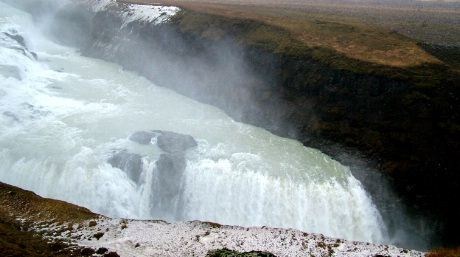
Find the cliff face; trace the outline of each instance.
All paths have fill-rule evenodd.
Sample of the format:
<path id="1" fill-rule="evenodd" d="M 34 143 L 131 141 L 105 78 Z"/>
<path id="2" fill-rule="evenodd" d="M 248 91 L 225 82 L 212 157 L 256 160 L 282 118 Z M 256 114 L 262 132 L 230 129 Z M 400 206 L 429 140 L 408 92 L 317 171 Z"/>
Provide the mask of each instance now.
<path id="1" fill-rule="evenodd" d="M 356 149 L 375 162 L 376 168 L 391 175 L 398 190 L 418 208 L 445 220 L 446 242 L 460 242 L 455 235 L 460 226 L 458 218 L 460 211 L 452 205 L 450 197 L 457 194 L 460 180 L 458 171 L 460 151 L 460 84 L 458 72 L 443 64 L 428 64 L 415 67 L 395 68 L 351 59 L 329 49 L 318 47 L 308 47 L 300 43 L 285 30 L 256 21 L 204 14 L 184 9 L 164 23 L 156 24 L 139 20 L 127 23 L 119 12 L 122 5 L 97 12 L 90 22 L 83 24 L 92 33 L 79 43 L 84 54 L 116 62 L 128 69 L 138 72 L 162 86 L 168 87 L 197 100 L 219 107 L 237 120 L 263 127 L 279 135 L 298 139 L 306 145 L 318 148 L 337 158 L 343 149 Z M 75 16 L 66 14 L 61 17 L 63 21 L 74 22 Z"/>

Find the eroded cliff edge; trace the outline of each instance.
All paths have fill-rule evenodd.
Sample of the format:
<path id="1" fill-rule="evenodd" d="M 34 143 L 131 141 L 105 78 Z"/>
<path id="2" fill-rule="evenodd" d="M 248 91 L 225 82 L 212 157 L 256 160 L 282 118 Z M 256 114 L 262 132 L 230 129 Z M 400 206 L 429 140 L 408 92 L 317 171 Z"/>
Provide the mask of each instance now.
<path id="1" fill-rule="evenodd" d="M 61 27 L 55 31 L 62 40 L 77 44 L 84 54 L 116 62 L 149 78 L 157 83 L 200 101 L 219 107 L 237 120 L 263 127 L 277 134 L 297 139 L 309 146 L 316 147 L 350 165 L 348 158 L 340 158 L 344 151 L 358 152 L 374 162 L 371 166 L 390 175 L 400 193 L 417 208 L 445 222 L 444 241 L 458 243 L 457 231 L 460 226 L 458 219 L 460 212 L 450 199 L 459 189 L 458 157 L 460 152 L 459 69 L 440 60 L 431 62 L 411 62 L 407 65 L 393 65 L 354 58 L 328 46 L 306 44 L 286 28 L 256 19 L 214 14 L 200 10 L 183 8 L 161 24 L 136 18 L 126 23 L 126 14 L 130 4 L 119 3 L 90 13 L 61 9 L 57 14 Z M 349 31 L 351 36 L 362 33 L 355 27 L 318 19 L 317 25 L 338 33 Z M 412 40 L 388 31 L 379 36 L 390 37 L 405 44 L 413 44 Z M 383 48 L 377 51 L 389 52 L 393 49 Z M 417 55 L 407 55 L 409 59 Z"/>

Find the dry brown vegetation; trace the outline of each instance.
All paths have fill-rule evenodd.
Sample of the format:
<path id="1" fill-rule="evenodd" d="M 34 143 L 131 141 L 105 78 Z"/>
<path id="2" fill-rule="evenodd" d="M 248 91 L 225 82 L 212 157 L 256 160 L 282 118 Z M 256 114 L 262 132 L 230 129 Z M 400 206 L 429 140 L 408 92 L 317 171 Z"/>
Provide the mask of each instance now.
<path id="1" fill-rule="evenodd" d="M 71 247 L 65 242 L 57 240 L 48 240 L 39 233 L 29 230 L 30 225 L 39 225 L 46 228 L 52 223 L 65 224 L 80 223 L 87 220 L 97 218 L 98 216 L 83 208 L 60 201 L 42 198 L 31 192 L 7 185 L 0 182 L 0 255 L 3 257 L 21 257 L 25 256 L 36 257 L 43 257 L 54 256 L 58 257 L 81 256 L 80 251 L 77 247 Z"/>
<path id="2" fill-rule="evenodd" d="M 434 28 L 425 28 L 423 22 L 432 16 L 446 17 L 460 15 L 460 11 L 453 9 L 441 9 L 413 10 L 409 7 L 397 8 L 389 6 L 379 7 L 369 5 L 361 6 L 346 4 L 332 4 L 292 1 L 287 2 L 269 1 L 175 1 L 163 0 L 159 1 L 147 0 L 127 0 L 130 2 L 146 4 L 157 3 L 176 5 L 193 11 L 232 18 L 255 20 L 288 31 L 297 40 L 303 43 L 308 47 L 323 47 L 331 49 L 349 58 L 381 65 L 396 67 L 418 66 L 424 64 L 440 64 L 440 60 L 424 50 L 415 40 L 395 32 L 399 25 L 402 31 L 409 24 L 416 35 L 421 28 L 439 31 L 441 24 Z M 443 34 L 453 36 L 452 43 L 460 33 L 454 23 L 447 21 L 440 23 L 453 33 L 445 33 Z M 414 17 L 421 23 L 408 22 L 407 18 L 412 18 L 415 12 L 418 16 L 425 15 L 426 19 Z M 418 34 L 428 35 L 423 31 Z M 375 24 L 381 22 L 381 26 Z"/>
<path id="3" fill-rule="evenodd" d="M 459 248 L 451 249 L 440 249 L 434 250 L 428 253 L 427 253 L 426 257 L 460 257 L 460 246 Z"/>
<path id="4" fill-rule="evenodd" d="M 43 198 L 29 191 L 22 190 L 18 188 L 4 184 L 0 182 L 0 216 L 13 216 L 17 218 L 22 218 L 17 215 L 22 215 L 30 221 L 35 222 L 53 222 L 62 223 L 66 222 L 75 223 L 79 223 L 86 220 L 97 218 L 97 216 L 85 208 L 80 207 L 61 201 Z"/>

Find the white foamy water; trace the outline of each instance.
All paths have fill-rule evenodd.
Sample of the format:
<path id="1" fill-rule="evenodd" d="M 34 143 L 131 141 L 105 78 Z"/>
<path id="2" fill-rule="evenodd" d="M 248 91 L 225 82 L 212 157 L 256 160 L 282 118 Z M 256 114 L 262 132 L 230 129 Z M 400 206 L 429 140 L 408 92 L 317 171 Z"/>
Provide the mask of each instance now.
<path id="1" fill-rule="evenodd" d="M 317 150 L 305 147 L 297 141 L 278 137 L 262 129 L 236 122 L 216 108 L 199 103 L 169 90 L 156 86 L 149 81 L 112 63 L 80 56 L 76 50 L 55 44 L 41 35 L 28 14 L 0 2 L 0 181 L 31 190 L 43 196 L 64 200 L 87 207 L 96 212 L 110 216 L 146 219 L 187 220 L 202 220 L 234 225 L 294 228 L 348 239 L 378 242 L 387 241 L 385 227 L 377 210 L 359 182 L 352 176 L 349 169 Z M 198 147 L 189 150 L 186 157 L 187 167 L 178 184 L 180 194 L 170 198 L 158 191 L 159 177 L 154 168 L 162 150 L 153 145 L 139 145 L 127 139 L 135 131 L 152 129 L 168 130 L 191 135 L 198 141 Z M 115 150 L 123 150 L 142 155 L 144 167 L 138 184 L 131 180 L 124 171 L 112 167 L 107 161 Z M 3 32 L 24 36 L 28 50 Z M 38 60 L 34 59 L 32 51 L 38 54 Z"/>

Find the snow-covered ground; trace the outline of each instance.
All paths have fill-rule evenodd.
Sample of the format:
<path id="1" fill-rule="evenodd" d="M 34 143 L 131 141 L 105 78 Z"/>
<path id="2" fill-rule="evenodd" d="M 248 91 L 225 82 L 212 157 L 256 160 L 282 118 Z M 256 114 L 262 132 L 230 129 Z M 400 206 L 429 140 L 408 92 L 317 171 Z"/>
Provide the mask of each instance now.
<path id="1" fill-rule="evenodd" d="M 74 226 L 74 230 L 65 234 L 71 241 L 83 247 L 90 247 L 96 250 L 102 247 L 118 253 L 121 257 L 164 256 L 205 256 L 210 251 L 225 248 L 241 252 L 256 251 L 270 252 L 279 257 L 288 256 L 347 256 L 351 257 L 364 256 L 425 256 L 422 252 L 398 248 L 394 246 L 382 245 L 328 238 L 318 234 L 309 234 L 296 230 L 278 229 L 262 227 L 247 228 L 234 226 L 222 226 L 214 223 L 192 222 L 183 222 L 171 224 L 160 221 L 143 221 L 103 218 L 99 218 L 94 226 Z"/>
<path id="2" fill-rule="evenodd" d="M 178 13 L 181 9 L 177 7 L 173 6 L 149 5 L 136 4 L 118 3 L 114 0 L 86 0 L 87 3 L 92 7 L 93 11 L 98 12 L 106 9 L 112 6 L 116 6 L 121 10 L 120 13 L 124 20 L 123 26 L 135 21 L 142 22 L 146 23 L 159 24 L 166 22 L 173 16 Z"/>
<path id="3" fill-rule="evenodd" d="M 123 13 L 124 19 L 124 25 L 125 25 L 134 21 L 139 21 L 147 23 L 151 23 L 158 24 L 166 22 L 168 20 L 178 12 L 180 11 L 180 8 L 172 6 L 163 6 L 147 5 L 129 4 L 126 11 Z"/>

